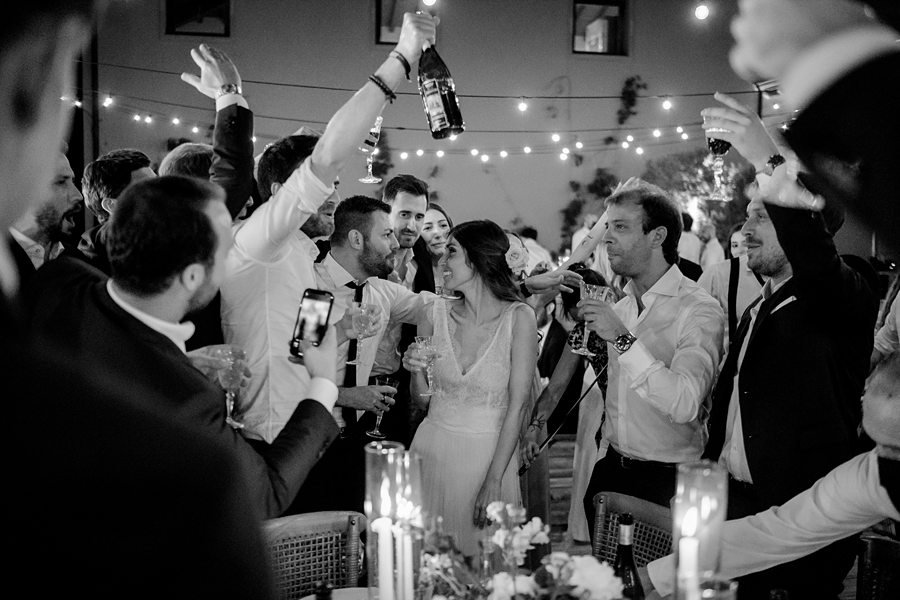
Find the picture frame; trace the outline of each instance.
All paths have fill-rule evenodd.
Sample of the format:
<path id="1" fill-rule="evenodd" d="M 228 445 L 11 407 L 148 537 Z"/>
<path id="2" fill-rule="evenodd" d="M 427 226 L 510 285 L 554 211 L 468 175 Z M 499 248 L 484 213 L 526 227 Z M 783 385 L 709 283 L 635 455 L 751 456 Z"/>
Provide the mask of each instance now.
<path id="1" fill-rule="evenodd" d="M 210 37 L 230 37 L 231 29 L 231 0 L 163 0 L 165 34 Z"/>
<path id="2" fill-rule="evenodd" d="M 588 54 L 604 56 L 628 56 L 628 0 L 573 0 L 572 53 L 577 54 Z"/>

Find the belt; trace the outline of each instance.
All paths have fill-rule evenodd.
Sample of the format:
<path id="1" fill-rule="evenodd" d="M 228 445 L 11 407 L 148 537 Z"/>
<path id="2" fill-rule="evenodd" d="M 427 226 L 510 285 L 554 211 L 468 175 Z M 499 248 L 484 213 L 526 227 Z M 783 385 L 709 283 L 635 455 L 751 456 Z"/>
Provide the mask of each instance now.
<path id="1" fill-rule="evenodd" d="M 660 469 L 675 470 L 677 463 L 669 463 L 631 458 L 623 455 L 618 452 L 610 445 L 607 450 L 607 457 L 619 463 L 623 469 Z"/>

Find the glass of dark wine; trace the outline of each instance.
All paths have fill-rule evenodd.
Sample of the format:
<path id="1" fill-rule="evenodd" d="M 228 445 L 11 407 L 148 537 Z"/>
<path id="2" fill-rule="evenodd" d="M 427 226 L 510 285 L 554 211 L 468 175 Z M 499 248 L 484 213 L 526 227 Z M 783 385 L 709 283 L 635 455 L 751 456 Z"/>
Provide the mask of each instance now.
<path id="1" fill-rule="evenodd" d="M 726 129 L 710 128 L 706 130 L 708 148 L 713 158 L 712 167 L 714 179 L 714 186 L 711 194 L 709 200 L 726 202 L 731 200 L 725 185 L 724 166 L 724 158 L 731 147 L 731 143 L 715 137 L 711 137 L 710 134 L 723 133 L 729 133 Z"/>
<path id="2" fill-rule="evenodd" d="M 377 177 L 372 173 L 374 159 L 374 155 L 377 154 L 377 144 L 379 140 L 383 118 L 380 114 L 374 123 L 362 145 L 358 147 L 359 151 L 366 155 L 367 169 L 367 174 L 357 180 L 363 183 L 376 184 L 382 181 L 381 177 Z"/>

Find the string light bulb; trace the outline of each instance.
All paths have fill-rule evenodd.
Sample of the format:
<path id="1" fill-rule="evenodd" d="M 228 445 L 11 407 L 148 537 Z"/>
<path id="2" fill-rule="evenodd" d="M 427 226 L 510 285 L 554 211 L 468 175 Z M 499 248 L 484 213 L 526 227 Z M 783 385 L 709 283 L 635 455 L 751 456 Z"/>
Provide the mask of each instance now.
<path id="1" fill-rule="evenodd" d="M 82 102 L 79 100 L 75 100 L 73 103 L 74 106 L 78 108 L 82 107 Z"/>
<path id="2" fill-rule="evenodd" d="M 501 150 L 499 154 L 501 158 L 505 158 L 508 156 L 508 152 L 505 150 Z"/>
<path id="3" fill-rule="evenodd" d="M 416 155 L 421 158 L 424 154 L 424 150 L 422 149 L 417 149 L 416 151 Z"/>
<path id="4" fill-rule="evenodd" d="M 565 153 L 560 153 L 559 156 L 560 160 L 565 161 L 567 158 L 569 156 Z"/>
<path id="5" fill-rule="evenodd" d="M 652 134 L 655 138 L 659 138 L 661 135 L 661 130 L 657 129 L 654 129 L 652 133 Z"/>
<path id="6" fill-rule="evenodd" d="M 433 6 L 436 2 L 438 0 L 423 0 L 423 4 L 426 6 Z"/>
<path id="7" fill-rule="evenodd" d="M 780 108 L 780 104 L 776 103 L 772 105 L 774 110 L 779 110 Z"/>
<path id="8" fill-rule="evenodd" d="M 406 160 L 408 157 L 408 153 L 406 152 L 401 152 L 400 156 L 401 160 Z"/>
<path id="9" fill-rule="evenodd" d="M 480 158 L 482 162 L 486 163 L 489 159 L 489 156 L 486 154 L 482 154 Z"/>
<path id="10" fill-rule="evenodd" d="M 471 156 L 476 157 L 474 156 L 478 156 L 479 152 L 477 149 L 474 148 L 470 150 L 470 152 Z"/>
<path id="11" fill-rule="evenodd" d="M 551 136 L 552 141 L 555 142 L 559 142 L 560 140 L 561 139 L 559 134 L 557 133 L 553 133 Z"/>
<path id="12" fill-rule="evenodd" d="M 533 151 L 532 150 L 530 146 L 526 146 L 522 149 L 525 154 L 529 154 Z"/>
<path id="13" fill-rule="evenodd" d="M 107 108 L 111 106 L 112 105 L 114 101 L 112 97 L 110 96 L 106 96 L 102 104 L 104 106 L 103 107 Z"/>
<path id="14" fill-rule="evenodd" d="M 667 111 L 671 110 L 673 106 L 672 102 L 669 98 L 665 98 L 662 103 L 662 108 Z"/>
<path id="15" fill-rule="evenodd" d="M 576 141 L 575 145 L 576 149 L 582 149 L 584 145 L 581 141 Z"/>
<path id="16" fill-rule="evenodd" d="M 676 132 L 680 134 L 684 132 L 684 130 L 682 126 L 677 126 L 676 128 Z"/>
<path id="17" fill-rule="evenodd" d="M 684 140 L 688 140 L 689 138 L 689 137 L 688 133 L 684 132 L 681 135 L 681 139 Z"/>
<path id="18" fill-rule="evenodd" d="M 561 153 L 564 154 L 568 155 L 570 153 L 570 149 L 568 147 L 564 147 L 563 149 L 562 147 Z"/>
<path id="19" fill-rule="evenodd" d="M 524 97 L 520 97 L 517 107 L 520 112 L 524 112 L 527 110 L 528 106 L 526 102 L 525 101 Z"/>
<path id="20" fill-rule="evenodd" d="M 141 117 L 139 114 L 135 114 L 133 117 L 133 120 L 137 122 L 141 121 Z"/>
<path id="21" fill-rule="evenodd" d="M 451 141 L 455 141 L 457 138 L 458 137 L 457 134 L 452 134 L 449 136 L 449 140 Z"/>
<path id="22" fill-rule="evenodd" d="M 634 142 L 634 138 L 633 135 L 630 134 L 626 136 L 626 141 L 630 142 Z"/>
<path id="23" fill-rule="evenodd" d="M 379 154 L 380 150 L 378 147 L 374 147 L 376 148 L 373 148 L 372 153 L 373 156 Z"/>
<path id="24" fill-rule="evenodd" d="M 620 144 L 623 149 L 627 149 L 631 146 L 630 145 L 628 141 L 624 141 Z"/>
<path id="25" fill-rule="evenodd" d="M 151 116 L 150 117 L 149 115 L 144 118 L 144 122 L 147 124 L 151 124 L 153 120 Z"/>
<path id="26" fill-rule="evenodd" d="M 191 129 L 192 133 L 197 134 L 199 133 L 199 127 L 195 126 Z"/>
<path id="27" fill-rule="evenodd" d="M 256 136 L 252 136 L 251 139 L 252 142 L 255 143 L 256 143 L 257 139 Z"/>
<path id="28" fill-rule="evenodd" d="M 178 117 L 174 117 L 171 122 L 172 122 L 173 125 L 178 125 L 180 124 L 180 120 Z"/>
<path id="29" fill-rule="evenodd" d="M 642 155 L 644 154 L 644 150 L 642 147 L 638 147 L 637 149 L 636 147 L 636 152 L 638 155 Z"/>
<path id="30" fill-rule="evenodd" d="M 439 150 L 436 152 L 436 156 L 439 158 L 443 157 L 445 153 L 443 150 Z"/>
<path id="31" fill-rule="evenodd" d="M 710 10 L 708 5 L 704 2 L 700 2 L 700 3 L 696 5 L 694 12 L 695 17 L 699 20 L 704 20 L 708 18 L 710 14 Z"/>

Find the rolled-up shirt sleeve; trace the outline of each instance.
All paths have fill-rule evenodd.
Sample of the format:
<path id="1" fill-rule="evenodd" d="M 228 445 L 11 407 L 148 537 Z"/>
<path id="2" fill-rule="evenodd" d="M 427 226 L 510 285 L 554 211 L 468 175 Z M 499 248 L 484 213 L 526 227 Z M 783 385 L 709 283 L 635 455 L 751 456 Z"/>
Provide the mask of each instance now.
<path id="1" fill-rule="evenodd" d="M 235 231 L 235 246 L 239 251 L 260 262 L 271 262 L 281 258 L 280 252 L 285 243 L 303 224 L 334 192 L 334 186 L 323 183 L 312 171 L 307 158 L 287 179 L 277 193 L 255 210 Z"/>
<path id="2" fill-rule="evenodd" d="M 697 418 L 701 407 L 713 384 L 721 355 L 722 340 L 724 331 L 724 315 L 716 300 L 710 299 L 696 303 L 692 310 L 686 311 L 679 318 L 677 344 L 669 366 L 655 357 L 639 337 L 629 350 L 618 357 L 620 367 L 629 380 L 630 387 L 640 396 L 676 423 L 687 423 Z"/>
<path id="3" fill-rule="evenodd" d="M 338 388 L 334 382 L 324 377 L 315 377 L 311 379 L 305 395 L 307 399 L 313 400 L 320 403 L 330 414 L 335 406 L 338 395 Z"/>

